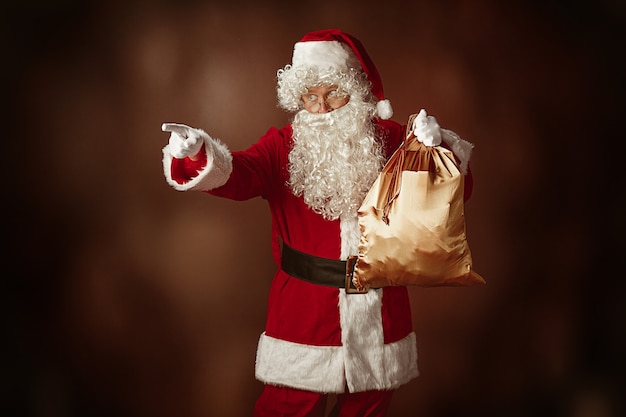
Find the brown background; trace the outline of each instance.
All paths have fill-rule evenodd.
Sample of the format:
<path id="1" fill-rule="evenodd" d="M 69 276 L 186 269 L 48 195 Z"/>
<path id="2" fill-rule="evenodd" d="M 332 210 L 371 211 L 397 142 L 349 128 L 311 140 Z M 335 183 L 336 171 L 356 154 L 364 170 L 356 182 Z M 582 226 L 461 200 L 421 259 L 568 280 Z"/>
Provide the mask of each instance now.
<path id="1" fill-rule="evenodd" d="M 230 202 L 196 193 L 179 193 L 168 187 L 162 175 L 161 148 L 168 142 L 160 123 L 171 120 L 201 127 L 236 150 L 249 146 L 272 125 L 283 126 L 289 117 L 275 106 L 275 71 L 290 61 L 292 45 L 307 31 L 337 26 L 360 38 L 376 62 L 399 123 L 422 108 L 476 146 L 472 162 L 476 186 L 467 208 L 468 231 L 476 268 L 489 282 L 482 288 L 410 289 L 422 376 L 398 391 L 390 416 L 617 416 L 624 412 L 620 379 L 625 371 L 624 236 L 623 115 L 625 5 L 620 1 L 541 2 L 459 1 L 268 3 L 253 1 L 28 1 L 3 6 L 3 198 L 5 241 L 1 400 L 7 416 L 225 417 L 249 416 L 262 385 L 253 379 L 254 353 L 263 324 L 269 283 L 274 270 L 269 249 L 269 214 L 264 201 Z"/>

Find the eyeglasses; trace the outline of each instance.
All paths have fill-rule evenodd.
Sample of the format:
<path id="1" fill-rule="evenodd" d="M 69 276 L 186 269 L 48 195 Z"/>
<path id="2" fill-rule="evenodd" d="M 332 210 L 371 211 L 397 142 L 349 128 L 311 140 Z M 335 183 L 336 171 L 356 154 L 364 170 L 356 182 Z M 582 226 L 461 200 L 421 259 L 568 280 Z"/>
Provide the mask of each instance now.
<path id="1" fill-rule="evenodd" d="M 348 103 L 350 96 L 340 93 L 337 86 L 331 86 L 323 85 L 321 86 L 309 87 L 307 93 L 301 96 L 304 108 L 311 113 L 324 113 L 332 111 L 341 107 Z"/>

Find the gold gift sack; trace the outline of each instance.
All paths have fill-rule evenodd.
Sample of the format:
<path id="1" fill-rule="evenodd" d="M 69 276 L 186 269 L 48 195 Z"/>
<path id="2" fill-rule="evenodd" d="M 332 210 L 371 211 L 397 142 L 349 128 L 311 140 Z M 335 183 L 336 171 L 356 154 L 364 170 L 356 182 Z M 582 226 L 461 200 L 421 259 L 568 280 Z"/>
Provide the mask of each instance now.
<path id="1" fill-rule="evenodd" d="M 353 282 L 357 289 L 404 285 L 425 286 L 467 286 L 485 283 L 484 279 L 472 269 L 472 257 L 466 237 L 464 214 L 464 176 L 453 153 L 442 146 L 426 146 L 418 141 L 411 129 L 403 143 L 389 160 L 370 190 L 358 212 L 361 234 L 358 257 L 353 276 Z M 411 126 L 416 115 L 412 115 L 407 126 Z"/>

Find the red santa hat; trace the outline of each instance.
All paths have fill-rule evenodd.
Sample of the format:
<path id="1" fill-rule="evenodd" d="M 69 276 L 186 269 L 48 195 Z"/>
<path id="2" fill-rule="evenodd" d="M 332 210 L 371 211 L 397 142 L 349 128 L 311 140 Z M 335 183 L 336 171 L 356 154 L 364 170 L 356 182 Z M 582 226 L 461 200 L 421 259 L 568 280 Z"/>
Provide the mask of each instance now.
<path id="1" fill-rule="evenodd" d="M 295 44 L 293 54 L 292 67 L 316 67 L 323 70 L 331 67 L 340 70 L 347 70 L 352 68 L 361 69 L 367 76 L 371 84 L 371 92 L 378 100 L 376 106 L 378 116 L 382 119 L 389 119 L 394 114 L 389 100 L 385 99 L 381 79 L 377 69 L 360 41 L 352 36 L 338 29 L 327 29 L 308 33 L 303 36 L 301 40 Z"/>

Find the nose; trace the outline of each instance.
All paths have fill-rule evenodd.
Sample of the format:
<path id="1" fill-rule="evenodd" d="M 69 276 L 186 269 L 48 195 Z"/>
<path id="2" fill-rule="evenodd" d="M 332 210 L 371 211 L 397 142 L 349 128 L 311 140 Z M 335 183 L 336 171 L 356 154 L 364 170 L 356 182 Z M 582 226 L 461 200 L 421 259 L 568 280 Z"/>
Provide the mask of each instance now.
<path id="1" fill-rule="evenodd" d="M 327 103 L 325 99 L 326 98 L 320 97 L 318 102 L 319 108 L 317 113 L 321 114 L 326 113 L 331 111 L 331 109 L 329 105 Z"/>

